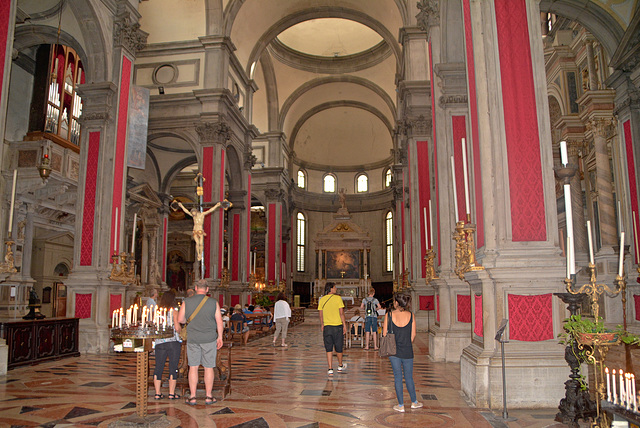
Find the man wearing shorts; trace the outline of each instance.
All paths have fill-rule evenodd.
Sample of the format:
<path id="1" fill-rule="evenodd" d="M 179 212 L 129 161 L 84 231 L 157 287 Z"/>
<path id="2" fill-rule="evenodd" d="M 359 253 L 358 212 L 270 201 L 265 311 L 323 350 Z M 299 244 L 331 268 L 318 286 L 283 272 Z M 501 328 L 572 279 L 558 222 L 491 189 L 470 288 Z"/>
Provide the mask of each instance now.
<path id="1" fill-rule="evenodd" d="M 347 332 L 347 327 L 344 315 L 344 305 L 341 296 L 337 295 L 337 287 L 334 283 L 328 282 L 325 286 L 325 295 L 320 300 L 318 306 L 321 328 L 323 335 L 324 344 L 327 356 L 328 366 L 328 374 L 333 375 L 332 361 L 333 351 L 335 349 L 338 361 L 338 371 L 341 372 L 346 369 L 347 364 L 342 362 L 343 356 L 343 350 L 344 336 Z"/>
<path id="2" fill-rule="evenodd" d="M 219 305 L 215 299 L 207 297 L 208 287 L 206 281 L 202 280 L 195 283 L 195 295 L 186 299 L 179 309 L 178 322 L 184 324 L 187 320 L 196 310 L 205 298 L 206 300 L 200 309 L 187 325 L 187 356 L 189 368 L 188 378 L 190 391 L 190 396 L 185 402 L 190 405 L 197 405 L 196 397 L 198 380 L 198 370 L 200 365 L 204 367 L 205 399 L 205 404 L 209 405 L 217 402 L 212 394 L 214 378 L 214 368 L 216 364 L 217 350 L 223 346 L 223 326 L 222 317 Z"/>
<path id="3" fill-rule="evenodd" d="M 377 321 L 378 311 L 380 308 L 380 303 L 375 297 L 375 288 L 370 287 L 368 296 L 362 302 L 361 307 L 365 312 L 365 350 L 369 350 L 370 336 L 371 334 L 373 337 L 374 349 L 378 350 L 377 331 Z"/>

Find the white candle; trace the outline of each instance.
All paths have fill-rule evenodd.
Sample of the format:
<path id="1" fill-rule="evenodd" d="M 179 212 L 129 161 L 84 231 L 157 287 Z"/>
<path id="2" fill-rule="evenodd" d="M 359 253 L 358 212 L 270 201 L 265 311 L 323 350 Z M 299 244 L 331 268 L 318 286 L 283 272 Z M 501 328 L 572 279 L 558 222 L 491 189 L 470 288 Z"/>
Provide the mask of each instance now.
<path id="1" fill-rule="evenodd" d="M 616 372 L 615 368 L 612 372 L 612 381 L 613 397 L 613 401 L 612 401 L 615 405 L 617 402 L 616 381 Z"/>
<path id="2" fill-rule="evenodd" d="M 430 246 L 432 249 L 434 244 L 433 235 L 433 225 L 432 208 L 432 204 L 430 199 L 429 202 L 429 220 L 430 240 Z"/>
<path id="3" fill-rule="evenodd" d="M 136 231 L 137 223 L 136 225 L 137 219 L 137 213 L 134 213 L 133 223 L 132 232 L 131 252 L 131 254 L 135 254 L 135 239 Z"/>
<path id="4" fill-rule="evenodd" d="M 451 159 L 451 169 L 453 194 L 454 206 L 454 219 L 457 224 L 458 221 L 458 211 L 457 190 L 456 186 L 455 165 L 454 156 L 451 156 L 450 161 Z"/>
<path id="5" fill-rule="evenodd" d="M 607 386 L 607 401 L 611 402 L 611 398 L 610 381 L 610 375 L 608 367 L 606 367 L 605 370 Z"/>
<path id="6" fill-rule="evenodd" d="M 115 311 L 113 311 L 112 314 L 111 326 L 114 327 L 115 327 Z"/>
<path id="7" fill-rule="evenodd" d="M 588 237 L 590 264 L 594 265 L 594 256 L 592 238 L 591 225 L 590 221 L 587 221 Z"/>
<path id="8" fill-rule="evenodd" d="M 114 237 L 114 246 L 113 251 L 114 249 L 114 254 L 117 254 L 117 247 L 118 227 L 118 207 L 116 207 L 115 212 L 115 218 Z"/>
<path id="9" fill-rule="evenodd" d="M 13 179 L 11 195 L 11 200 L 9 216 L 8 232 L 9 238 L 11 235 L 14 210 L 15 200 L 16 189 L 17 177 L 17 169 L 14 169 L 13 175 Z"/>
<path id="10" fill-rule="evenodd" d="M 173 326 L 174 322 L 173 324 L 173 309 L 172 307 L 169 311 L 169 320 L 170 326 Z"/>
<path id="11" fill-rule="evenodd" d="M 565 211 L 566 219 L 567 237 L 571 237 L 571 244 L 568 249 L 569 261 L 571 268 L 571 274 L 576 274 L 575 265 L 574 239 L 573 226 L 572 210 L 571 201 L 571 190 L 569 184 L 565 184 L 564 189 Z"/>
<path id="12" fill-rule="evenodd" d="M 630 408 L 631 400 L 632 400 L 630 396 L 631 391 L 630 384 L 630 380 L 629 373 L 625 373 L 625 380 L 624 378 L 625 383 L 626 399 L 626 404 L 625 406 L 627 410 Z"/>
<path id="13" fill-rule="evenodd" d="M 568 162 L 567 144 L 564 140 L 560 142 L 560 144 L 561 162 L 565 168 L 567 166 Z"/>
<path id="14" fill-rule="evenodd" d="M 623 232 L 624 230 L 622 218 L 621 201 L 619 200 L 617 201 L 618 215 L 618 228 L 619 232 Z"/>
<path id="15" fill-rule="evenodd" d="M 618 277 L 622 277 L 623 273 L 623 269 L 624 251 L 624 232 L 622 232 L 620 236 L 620 247 L 619 262 Z"/>
<path id="16" fill-rule="evenodd" d="M 424 220 L 425 246 L 425 250 L 429 248 L 428 231 L 427 213 L 427 209 L 425 206 L 423 209 Z"/>
<path id="17" fill-rule="evenodd" d="M 464 137 L 461 142 L 462 148 L 463 172 L 464 185 L 465 195 L 465 207 L 467 216 L 471 215 L 470 214 L 470 197 L 469 186 L 468 171 L 467 160 L 465 140 Z"/>
<path id="18" fill-rule="evenodd" d="M 636 413 L 638 411 L 637 404 L 636 384 L 635 378 L 635 374 L 631 374 L 631 382 L 633 397 L 633 408 Z"/>
<path id="19" fill-rule="evenodd" d="M 624 373 L 622 369 L 619 372 L 619 376 L 620 396 L 620 405 L 623 405 L 625 400 L 624 378 Z"/>
<path id="20" fill-rule="evenodd" d="M 570 254 L 569 248 L 571 245 L 571 237 L 567 236 L 567 248 L 565 249 L 566 257 L 566 275 L 567 279 L 571 279 Z"/>

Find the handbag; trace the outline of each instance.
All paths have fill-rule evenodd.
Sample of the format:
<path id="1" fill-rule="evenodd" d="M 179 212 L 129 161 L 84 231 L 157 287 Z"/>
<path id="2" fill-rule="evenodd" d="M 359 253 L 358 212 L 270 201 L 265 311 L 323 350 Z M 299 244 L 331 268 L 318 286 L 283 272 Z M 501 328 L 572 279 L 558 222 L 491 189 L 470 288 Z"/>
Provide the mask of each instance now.
<path id="1" fill-rule="evenodd" d="M 208 296 L 205 296 L 200 303 L 193 313 L 190 316 L 181 330 L 179 334 L 181 340 L 183 341 L 187 341 L 187 328 L 188 324 L 192 321 L 195 316 L 199 311 L 202 307 L 208 298 Z"/>
<path id="2" fill-rule="evenodd" d="M 396 344 L 395 335 L 393 332 L 388 330 L 392 328 L 393 323 L 389 313 L 386 315 L 389 317 L 387 325 L 387 331 L 386 335 L 380 338 L 380 344 L 379 353 L 380 357 L 385 357 L 394 356 L 396 353 Z"/>

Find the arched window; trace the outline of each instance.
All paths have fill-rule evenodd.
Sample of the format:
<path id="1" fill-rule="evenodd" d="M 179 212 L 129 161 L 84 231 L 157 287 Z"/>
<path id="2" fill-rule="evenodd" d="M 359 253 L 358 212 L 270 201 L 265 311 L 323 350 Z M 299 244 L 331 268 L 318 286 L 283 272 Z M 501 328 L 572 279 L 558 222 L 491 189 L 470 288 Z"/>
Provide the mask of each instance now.
<path id="1" fill-rule="evenodd" d="M 306 174 L 303 170 L 299 169 L 297 175 L 297 186 L 300 188 L 305 189 L 307 184 L 306 175 Z"/>
<path id="2" fill-rule="evenodd" d="M 335 193 L 336 191 L 336 180 L 337 182 L 335 175 L 328 173 L 330 174 L 326 174 L 323 178 L 323 191 L 326 193 Z"/>
<path id="3" fill-rule="evenodd" d="M 356 176 L 356 192 L 359 193 L 367 192 L 368 190 L 368 178 L 366 174 L 365 173 L 361 173 Z"/>
<path id="4" fill-rule="evenodd" d="M 304 214 L 298 211 L 297 218 L 297 235 L 296 242 L 297 248 L 296 255 L 296 264 L 298 272 L 305 272 L 305 259 L 306 237 L 306 218 Z"/>
<path id="5" fill-rule="evenodd" d="M 392 178 L 391 168 L 387 168 L 385 171 L 384 176 L 384 188 L 386 188 L 390 187 Z"/>
<path id="6" fill-rule="evenodd" d="M 388 211 L 385 218 L 385 243 L 386 249 L 385 256 L 386 254 L 385 267 L 385 272 L 392 272 L 394 259 L 393 254 L 393 215 L 392 211 Z"/>

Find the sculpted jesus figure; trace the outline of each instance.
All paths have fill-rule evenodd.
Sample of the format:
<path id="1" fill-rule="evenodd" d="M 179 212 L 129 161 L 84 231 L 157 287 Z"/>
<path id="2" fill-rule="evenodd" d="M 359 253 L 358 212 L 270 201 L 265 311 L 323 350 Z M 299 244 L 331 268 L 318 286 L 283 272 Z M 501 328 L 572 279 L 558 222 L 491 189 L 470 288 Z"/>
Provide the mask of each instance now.
<path id="1" fill-rule="evenodd" d="M 195 241 L 197 260 L 201 261 L 203 257 L 204 247 L 204 239 L 205 233 L 203 227 L 205 217 L 216 210 L 221 207 L 226 210 L 233 205 L 225 199 L 224 201 L 216 203 L 214 206 L 203 212 L 198 211 L 196 208 L 192 208 L 189 212 L 180 201 L 174 200 L 185 213 L 193 218 L 194 225 L 193 228 L 193 240 Z"/>

